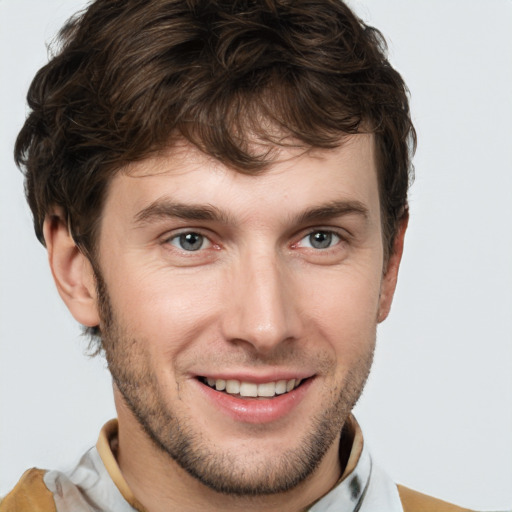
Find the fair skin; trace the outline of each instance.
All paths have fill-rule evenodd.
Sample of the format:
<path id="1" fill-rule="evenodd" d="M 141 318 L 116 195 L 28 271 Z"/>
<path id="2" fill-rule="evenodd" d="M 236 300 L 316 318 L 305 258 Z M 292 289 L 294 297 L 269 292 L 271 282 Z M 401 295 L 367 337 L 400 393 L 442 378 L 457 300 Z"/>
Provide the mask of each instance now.
<path id="1" fill-rule="evenodd" d="M 362 389 L 371 365 L 377 323 L 387 317 L 395 288 L 406 223 L 402 222 L 391 257 L 384 263 L 379 197 L 372 135 L 350 136 L 335 150 L 281 149 L 269 169 L 256 176 L 237 173 L 186 145 L 133 164 L 116 175 L 111 182 L 101 219 L 97 265 L 104 282 L 105 297 L 98 297 L 91 264 L 74 245 L 58 208 L 44 225 L 51 267 L 60 293 L 75 318 L 86 326 L 100 325 L 114 385 L 119 424 L 118 463 L 136 498 L 149 510 L 300 510 L 330 490 L 342 473 L 338 449 L 341 428 Z M 232 383 L 224 390 L 224 380 L 241 382 L 240 390 Z"/>

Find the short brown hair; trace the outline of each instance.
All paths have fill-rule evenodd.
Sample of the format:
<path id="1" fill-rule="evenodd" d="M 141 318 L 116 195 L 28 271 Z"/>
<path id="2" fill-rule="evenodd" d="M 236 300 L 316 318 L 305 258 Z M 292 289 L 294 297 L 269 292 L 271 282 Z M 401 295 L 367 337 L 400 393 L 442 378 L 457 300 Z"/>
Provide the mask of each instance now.
<path id="1" fill-rule="evenodd" d="M 272 161 L 272 147 L 292 144 L 307 148 L 330 148 L 338 146 L 343 135 L 367 131 L 375 133 L 385 249 L 389 253 L 399 221 L 407 211 L 407 191 L 412 172 L 411 157 L 417 139 L 410 117 L 406 85 L 387 60 L 385 42 L 379 31 L 362 23 L 340 0 L 97 0 L 81 14 L 71 19 L 59 33 L 60 52 L 36 74 L 28 93 L 30 113 L 16 141 L 15 159 L 25 172 L 27 198 L 33 213 L 36 234 L 43 244 L 42 223 L 54 204 L 63 208 L 75 240 L 93 254 L 98 221 L 108 184 L 114 173 L 129 162 L 136 161 L 183 138 L 207 154 L 242 172 L 259 172 Z M 254 139 L 265 144 L 262 153 L 251 150 Z"/>

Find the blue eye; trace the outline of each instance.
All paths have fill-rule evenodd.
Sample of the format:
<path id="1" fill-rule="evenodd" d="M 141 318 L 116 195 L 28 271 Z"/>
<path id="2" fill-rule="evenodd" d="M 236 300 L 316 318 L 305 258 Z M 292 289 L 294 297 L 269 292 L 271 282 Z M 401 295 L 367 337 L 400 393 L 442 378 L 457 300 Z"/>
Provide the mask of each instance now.
<path id="1" fill-rule="evenodd" d="M 304 237 L 301 242 L 303 246 L 321 250 L 329 248 L 339 243 L 341 239 L 338 235 L 331 231 L 318 230 L 311 233 Z"/>
<path id="2" fill-rule="evenodd" d="M 208 239 L 202 235 L 198 233 L 194 232 L 188 232 L 177 235 L 169 240 L 170 244 L 181 249 L 185 251 L 197 251 L 208 247 L 211 245 Z"/>

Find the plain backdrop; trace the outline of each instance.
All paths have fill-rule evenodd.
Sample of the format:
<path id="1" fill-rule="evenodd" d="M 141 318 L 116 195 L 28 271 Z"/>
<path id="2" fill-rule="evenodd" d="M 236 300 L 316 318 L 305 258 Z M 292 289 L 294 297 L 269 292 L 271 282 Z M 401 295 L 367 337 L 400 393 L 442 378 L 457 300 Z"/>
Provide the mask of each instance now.
<path id="1" fill-rule="evenodd" d="M 378 349 L 372 375 L 356 411 L 375 458 L 398 482 L 471 508 L 489 510 L 512 508 L 512 1 L 508 0 L 352 0 L 351 4 L 364 20 L 380 28 L 388 40 L 391 60 L 408 82 L 419 142 L 415 163 L 417 178 L 411 192 L 411 222 L 392 316 L 379 328 Z M 12 161 L 12 146 L 26 114 L 24 97 L 34 73 L 47 59 L 46 45 L 67 17 L 84 4 L 77 0 L 0 0 L 0 394 L 0 495 L 8 491 L 27 467 L 68 468 L 94 442 L 103 423 L 115 415 L 109 376 L 102 359 L 88 359 L 83 353 L 87 344 L 54 289 L 44 250 L 33 235 L 31 216 L 24 201 L 22 178 Z"/>

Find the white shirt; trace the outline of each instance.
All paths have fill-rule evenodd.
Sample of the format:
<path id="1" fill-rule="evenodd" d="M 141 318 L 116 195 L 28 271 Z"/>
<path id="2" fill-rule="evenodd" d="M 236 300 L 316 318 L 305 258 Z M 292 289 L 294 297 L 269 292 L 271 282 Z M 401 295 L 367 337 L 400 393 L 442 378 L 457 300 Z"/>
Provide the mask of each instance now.
<path id="1" fill-rule="evenodd" d="M 44 484 L 53 494 L 57 512 L 95 512 L 99 511 L 126 512 L 143 512 L 144 508 L 133 495 L 122 475 L 115 459 L 111 445 L 117 436 L 117 420 L 111 420 L 102 430 L 97 445 L 86 452 L 75 467 L 69 471 L 48 471 L 44 476 Z M 355 419 L 351 418 L 350 423 L 353 434 L 352 448 L 345 471 L 335 487 L 305 510 L 313 512 L 404 512 L 396 484 L 374 463 L 367 448 L 364 444 L 362 433 Z"/>

